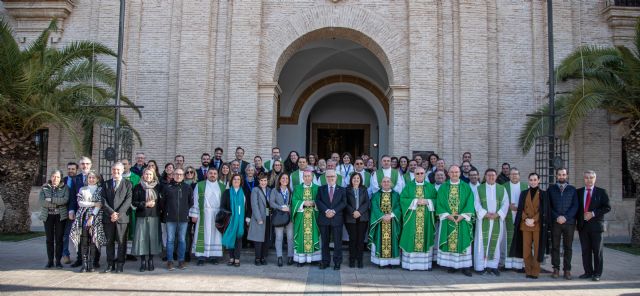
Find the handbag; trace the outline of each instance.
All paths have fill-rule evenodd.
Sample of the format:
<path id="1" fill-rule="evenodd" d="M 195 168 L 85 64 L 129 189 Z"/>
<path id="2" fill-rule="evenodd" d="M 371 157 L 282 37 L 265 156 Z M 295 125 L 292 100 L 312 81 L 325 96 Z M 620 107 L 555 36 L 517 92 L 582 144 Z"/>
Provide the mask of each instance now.
<path id="1" fill-rule="evenodd" d="M 220 232 L 220 233 L 224 234 L 230 222 L 230 218 L 231 212 L 227 210 L 221 209 L 220 209 L 215 218 L 215 226 Z"/>
<path id="2" fill-rule="evenodd" d="M 287 225 L 290 221 L 290 216 L 289 212 L 286 212 L 279 209 L 274 209 L 271 218 L 271 222 L 274 227 L 283 227 Z"/>

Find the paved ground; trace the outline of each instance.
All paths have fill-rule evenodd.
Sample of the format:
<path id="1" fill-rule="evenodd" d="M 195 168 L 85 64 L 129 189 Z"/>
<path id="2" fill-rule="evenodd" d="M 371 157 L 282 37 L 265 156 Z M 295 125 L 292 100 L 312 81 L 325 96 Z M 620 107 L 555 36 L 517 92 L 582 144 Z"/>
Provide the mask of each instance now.
<path id="1" fill-rule="evenodd" d="M 269 265 L 257 267 L 253 265 L 252 251 L 242 253 L 242 266 L 237 268 L 223 265 L 188 266 L 187 270 L 168 272 L 161 261 L 156 260 L 156 268 L 154 272 L 141 273 L 137 271 L 137 262 L 127 262 L 124 274 L 81 274 L 70 268 L 59 270 L 46 270 L 42 268 L 46 260 L 44 237 L 16 243 L 0 242 L 0 248 L 3 258 L 0 262 L 0 295 L 49 295 L 63 293 L 67 295 L 129 295 L 146 294 L 167 295 L 179 294 L 240 295 L 295 295 L 299 294 L 364 295 L 409 295 L 429 293 L 448 295 L 583 295 L 640 295 L 640 257 L 609 249 L 605 249 L 605 271 L 601 282 L 594 282 L 575 279 L 571 281 L 551 279 L 547 273 L 537 280 L 525 279 L 523 274 L 504 271 L 500 277 L 474 274 L 470 279 L 458 273 L 452 275 L 439 268 L 431 272 L 379 269 L 369 264 L 363 269 L 351 269 L 344 265 L 340 273 L 331 269 L 320 270 L 315 266 L 304 267 L 286 266 L 279 268 L 275 265 L 274 253 L 270 255 Z M 582 273 L 578 245 L 574 245 L 573 271 L 576 278 Z"/>

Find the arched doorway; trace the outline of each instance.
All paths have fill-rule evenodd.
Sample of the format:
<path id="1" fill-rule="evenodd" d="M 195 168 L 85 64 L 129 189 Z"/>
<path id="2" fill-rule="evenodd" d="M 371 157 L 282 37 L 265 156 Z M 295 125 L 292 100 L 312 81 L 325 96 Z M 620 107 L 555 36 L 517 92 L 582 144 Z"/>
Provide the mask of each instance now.
<path id="1" fill-rule="evenodd" d="M 278 120 L 277 143 L 283 151 L 295 150 L 303 154 L 318 153 L 324 158 L 331 152 L 349 152 L 359 154 L 365 153 L 375 156 L 388 152 L 389 130 L 389 102 L 384 91 L 390 86 L 387 71 L 377 56 L 367 48 L 352 40 L 332 37 L 310 41 L 295 52 L 282 68 L 278 81 L 281 91 L 278 107 Z"/>

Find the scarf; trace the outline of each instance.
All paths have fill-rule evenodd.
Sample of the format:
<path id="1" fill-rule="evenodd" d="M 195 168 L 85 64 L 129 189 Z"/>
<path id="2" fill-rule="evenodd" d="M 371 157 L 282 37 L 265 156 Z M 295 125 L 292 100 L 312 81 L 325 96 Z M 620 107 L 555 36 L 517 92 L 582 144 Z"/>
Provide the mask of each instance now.
<path id="1" fill-rule="evenodd" d="M 142 187 L 145 191 L 146 200 L 147 202 L 152 201 L 156 201 L 157 199 L 157 195 L 155 190 L 154 189 L 157 184 L 157 180 L 156 182 L 155 180 L 150 183 L 148 183 L 145 181 L 141 182 Z"/>
<path id="2" fill-rule="evenodd" d="M 232 187 L 229 190 L 230 194 L 230 198 L 231 216 L 229 224 L 227 229 L 223 235 L 222 240 L 222 244 L 225 248 L 230 249 L 235 248 L 235 244 L 237 239 L 242 237 L 244 233 L 244 218 L 245 214 L 244 201 L 244 194 L 241 188 L 236 189 Z"/>

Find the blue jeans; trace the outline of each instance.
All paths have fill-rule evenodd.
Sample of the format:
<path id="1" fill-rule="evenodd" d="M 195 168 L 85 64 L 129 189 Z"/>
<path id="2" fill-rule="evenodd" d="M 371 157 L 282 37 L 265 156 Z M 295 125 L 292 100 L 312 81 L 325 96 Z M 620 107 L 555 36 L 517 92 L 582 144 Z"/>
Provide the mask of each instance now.
<path id="1" fill-rule="evenodd" d="M 173 261 L 174 244 L 175 240 L 176 228 L 178 232 L 178 261 L 182 262 L 184 260 L 186 248 L 186 234 L 188 223 L 186 222 L 166 222 L 167 238 L 166 248 L 167 252 L 167 261 Z"/>
<path id="2" fill-rule="evenodd" d="M 70 233 L 74 220 L 67 219 L 66 222 L 63 239 L 63 256 L 70 256 L 69 247 L 69 237 Z"/>

